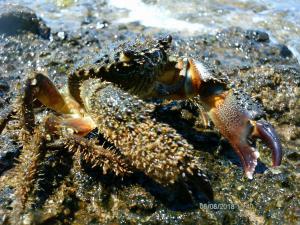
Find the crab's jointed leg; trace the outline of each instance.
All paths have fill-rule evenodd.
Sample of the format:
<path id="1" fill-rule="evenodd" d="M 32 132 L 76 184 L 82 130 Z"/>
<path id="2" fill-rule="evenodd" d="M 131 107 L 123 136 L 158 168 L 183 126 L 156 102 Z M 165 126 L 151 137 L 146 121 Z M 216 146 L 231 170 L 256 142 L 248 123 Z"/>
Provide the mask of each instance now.
<path id="1" fill-rule="evenodd" d="M 11 218 L 13 224 L 23 224 L 23 215 L 28 212 L 28 210 L 32 209 L 32 196 L 36 189 L 35 185 L 39 176 L 38 172 L 39 172 L 40 165 L 44 158 L 46 153 L 46 140 L 45 125 L 44 121 L 39 124 L 41 125 L 36 125 L 35 120 L 33 104 L 34 99 L 41 97 L 41 99 L 45 99 L 46 92 L 53 93 L 55 94 L 49 97 L 46 101 L 48 105 L 54 102 L 54 106 L 58 106 L 57 102 L 63 103 L 62 97 L 58 100 L 51 100 L 51 97 L 55 97 L 60 96 L 56 90 L 51 87 L 52 83 L 47 82 L 47 77 L 37 73 L 31 73 L 27 79 L 24 87 L 18 97 L 13 107 L 15 111 L 17 120 L 19 120 L 21 127 L 19 138 L 22 145 L 22 150 L 18 160 L 20 163 L 17 164 L 15 169 L 16 179 L 15 177 L 16 183 L 15 201 L 13 203 L 14 208 L 13 213 L 14 214 Z M 46 83 L 42 82 L 46 80 Z"/>
<path id="2" fill-rule="evenodd" d="M 71 98 L 60 93 L 48 77 L 40 73 L 33 73 L 27 80 L 25 89 L 24 106 L 26 113 L 32 112 L 32 101 L 34 98 L 38 99 L 41 103 L 59 113 L 59 116 L 48 116 L 45 120 L 45 131 L 51 136 L 63 140 L 62 147 L 67 147 L 72 152 L 77 152 L 83 155 L 83 158 L 94 166 L 103 166 L 103 172 L 111 170 L 118 174 L 124 175 L 131 172 L 126 166 L 126 162 L 111 149 L 106 149 L 102 146 L 100 146 L 93 140 L 89 140 L 82 138 L 96 127 L 96 125 L 90 117 L 85 115 L 84 109 L 75 101 Z M 29 124 L 26 121 L 25 124 Z"/>
<path id="3" fill-rule="evenodd" d="M 22 224 L 22 215 L 32 208 L 33 199 L 32 198 L 39 175 L 39 169 L 45 157 L 47 150 L 52 148 L 47 146 L 49 139 L 56 139 L 61 142 L 57 149 L 68 149 L 72 152 L 81 154 L 85 160 L 95 166 L 102 166 L 104 172 L 111 170 L 117 174 L 124 175 L 131 171 L 126 166 L 125 161 L 117 155 L 110 149 L 106 149 L 102 146 L 97 144 L 95 140 L 88 140 L 81 137 L 96 127 L 88 118 L 81 118 L 81 114 L 82 110 L 71 100 L 66 98 L 58 92 L 54 85 L 47 76 L 39 73 L 32 73 L 25 82 L 25 86 L 17 100 L 16 109 L 17 117 L 20 121 L 21 125 L 20 140 L 23 148 L 19 159 L 20 163 L 16 166 L 15 170 L 17 175 L 16 182 L 16 198 L 13 204 L 15 214 L 13 217 L 17 221 L 12 221 L 13 224 Z M 38 126 L 35 121 L 34 108 L 33 102 L 36 99 L 49 108 L 55 110 L 58 115 L 46 116 Z"/>
<path id="4" fill-rule="evenodd" d="M 71 113 L 70 108 L 64 98 L 59 92 L 55 86 L 50 79 L 46 76 L 40 73 L 35 73 L 35 72 L 31 74 L 27 80 L 26 85 L 25 95 L 28 96 L 28 100 L 32 100 L 33 97 L 37 98 L 43 105 L 54 110 L 59 113 Z"/>
<path id="5" fill-rule="evenodd" d="M 132 173 L 132 169 L 128 165 L 125 159 L 113 149 L 107 149 L 100 145 L 94 140 L 89 140 L 85 138 L 75 135 L 70 135 L 72 136 L 67 136 L 63 138 L 63 142 L 66 147 L 68 147 L 69 151 L 82 155 L 83 159 L 87 162 L 93 167 L 100 166 L 98 167 L 102 168 L 103 174 L 107 174 L 107 172 L 112 171 L 117 175 L 124 176 Z"/>

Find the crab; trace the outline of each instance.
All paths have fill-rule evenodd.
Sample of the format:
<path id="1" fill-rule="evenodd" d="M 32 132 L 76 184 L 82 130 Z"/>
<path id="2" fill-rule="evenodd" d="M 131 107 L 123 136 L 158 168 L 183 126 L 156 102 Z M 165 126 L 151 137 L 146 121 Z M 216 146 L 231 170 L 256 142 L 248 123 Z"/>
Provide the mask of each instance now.
<path id="1" fill-rule="evenodd" d="M 200 163 L 193 151 L 193 147 L 173 128 L 167 124 L 158 123 L 153 115 L 156 105 L 147 100 L 155 98 L 174 100 L 189 99 L 196 104 L 201 104 L 216 127 L 229 142 L 240 158 L 246 176 L 252 180 L 259 155 L 253 144 L 258 137 L 267 144 L 272 151 L 273 166 L 279 166 L 282 158 L 282 149 L 280 141 L 273 127 L 263 119 L 264 113 L 259 105 L 243 92 L 229 88 L 227 83 L 215 76 L 209 65 L 191 58 L 182 58 L 170 53 L 172 37 L 168 36 L 157 40 L 149 40 L 143 43 L 137 42 L 132 45 L 122 45 L 111 55 L 104 55 L 93 63 L 82 66 L 70 73 L 68 77 L 68 89 L 59 91 L 47 76 L 39 72 L 32 72 L 26 80 L 23 91 L 18 100 L 18 106 L 15 110 L 21 123 L 22 131 L 20 137 L 23 147 L 23 151 L 31 151 L 32 158 L 29 162 L 24 159 L 19 161 L 27 164 L 28 169 L 24 177 L 24 186 L 18 189 L 21 199 L 21 205 L 25 205 L 32 188 L 32 184 L 38 172 L 38 165 L 45 155 L 45 150 L 61 146 L 74 154 L 78 154 L 93 167 L 100 166 L 103 174 L 112 172 L 119 176 L 125 176 L 136 170 L 142 171 L 157 183 L 167 185 L 196 176 L 205 183 L 209 182 L 202 172 Z M 42 121 L 36 122 L 34 111 L 35 99 L 53 112 L 43 117 Z M 96 130 L 103 135 L 107 141 L 111 143 L 112 147 L 108 148 L 100 144 L 96 138 L 90 138 L 89 134 Z M 2 129 L 11 116 L 8 116 L 6 120 L 2 120 Z"/>
<path id="2" fill-rule="evenodd" d="M 184 99 L 189 99 L 197 105 L 202 105 L 209 117 L 220 132 L 229 142 L 240 158 L 246 176 L 252 180 L 255 169 L 259 153 L 254 147 L 254 139 L 259 138 L 267 144 L 272 151 L 272 162 L 274 167 L 281 165 L 282 155 L 282 148 L 279 137 L 271 124 L 264 120 L 265 113 L 259 104 L 242 91 L 229 88 L 227 83 L 215 76 L 213 68 L 209 65 L 191 58 L 179 58 L 169 54 L 172 38 L 170 35 L 153 43 L 146 43 L 146 47 L 139 44 L 131 46 L 123 47 L 114 54 L 114 60 L 111 64 L 109 57 L 106 55 L 97 63 L 88 68 L 80 69 L 73 73 L 69 78 L 69 90 L 74 99 L 82 105 L 87 111 L 92 110 L 91 104 L 88 99 L 94 99 L 88 94 L 83 94 L 85 89 L 86 82 L 95 77 L 102 79 L 104 81 L 113 83 L 122 89 L 142 99 L 160 98 L 173 100 Z M 91 84 L 87 84 L 87 89 L 90 93 Z"/>

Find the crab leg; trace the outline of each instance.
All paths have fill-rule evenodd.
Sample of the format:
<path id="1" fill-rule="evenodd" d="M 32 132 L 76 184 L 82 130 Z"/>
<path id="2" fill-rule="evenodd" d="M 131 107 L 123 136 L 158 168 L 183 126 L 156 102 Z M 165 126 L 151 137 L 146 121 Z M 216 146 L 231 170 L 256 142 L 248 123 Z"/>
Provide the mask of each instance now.
<path id="1" fill-rule="evenodd" d="M 104 146 L 97 144 L 97 140 L 93 139 L 90 140 L 84 137 L 75 134 L 64 132 L 60 132 L 60 138 L 51 143 L 46 144 L 47 149 L 62 149 L 67 148 L 71 153 L 80 155 L 86 162 L 90 163 L 93 168 L 98 167 L 102 168 L 103 175 L 108 173 L 112 171 L 117 175 L 123 176 L 128 175 L 133 172 L 131 170 L 127 164 L 126 160 L 119 154 L 118 154 L 116 150 L 112 148 L 105 148 Z M 50 121 L 53 122 L 53 117 Z M 54 132 L 59 132 L 59 129 Z"/>
<path id="2" fill-rule="evenodd" d="M 74 118 L 70 116 L 62 116 L 60 117 L 52 116 L 47 118 L 46 123 L 46 127 L 49 133 L 57 133 L 60 135 L 62 130 L 69 130 L 65 132 L 76 134 L 83 137 L 93 130 L 96 127 L 93 121 L 88 117 L 84 118 L 85 117 L 80 117 Z"/>
<path id="3" fill-rule="evenodd" d="M 33 73 L 28 79 L 26 84 L 27 88 L 25 95 L 27 93 L 33 97 L 37 98 L 42 104 L 60 113 L 70 113 L 70 108 L 69 108 L 67 103 L 63 97 L 56 88 L 55 86 L 49 78 L 43 74 L 39 73 Z"/>
<path id="4" fill-rule="evenodd" d="M 97 145 L 95 141 L 85 139 L 78 135 L 84 135 L 93 128 L 88 118 L 80 118 L 78 117 L 72 118 L 71 113 L 65 116 L 54 116 L 46 117 L 39 125 L 35 125 L 33 109 L 33 101 L 36 97 L 42 103 L 51 108 L 60 112 L 72 112 L 72 109 L 60 94 L 49 79 L 42 74 L 34 73 L 27 79 L 23 94 L 18 100 L 20 108 L 17 112 L 19 118 L 22 122 L 21 126 L 24 128 L 21 133 L 20 138 L 23 148 L 19 159 L 20 163 L 16 166 L 15 170 L 17 171 L 16 186 L 13 215 L 11 221 L 12 224 L 23 224 L 22 217 L 35 206 L 32 197 L 39 187 L 35 185 L 39 177 L 39 169 L 44 159 L 49 148 L 47 141 L 49 137 L 54 138 L 58 137 L 60 142 L 56 149 L 65 149 L 66 147 L 72 152 L 81 154 L 85 160 L 89 162 L 94 166 L 103 166 L 103 174 L 110 170 L 122 176 L 131 172 L 124 161 L 120 156 L 110 149 L 106 149 L 102 146 Z M 69 133 L 71 129 L 78 134 Z M 33 223 L 30 217 L 29 223 Z"/>
<path id="5" fill-rule="evenodd" d="M 28 211 L 32 210 L 33 206 L 32 197 L 37 190 L 35 185 L 39 177 L 39 171 L 41 164 L 45 158 L 46 152 L 45 144 L 46 142 L 46 138 L 42 123 L 40 126 L 32 126 L 33 131 L 31 133 L 24 131 L 21 137 L 22 146 L 22 150 L 18 160 L 20 163 L 17 164 L 15 168 L 15 186 L 16 188 L 15 193 L 15 197 L 13 202 L 14 208 L 11 218 L 11 224 L 23 224 L 22 218 Z"/>
<path id="6" fill-rule="evenodd" d="M 66 147 L 68 147 L 69 151 L 75 153 L 79 153 L 83 157 L 85 161 L 90 163 L 94 167 L 99 166 L 102 168 L 103 174 L 107 174 L 108 171 L 113 171 L 117 175 L 125 176 L 130 174 L 131 170 L 127 164 L 126 160 L 119 154 L 115 150 L 111 149 L 107 149 L 100 145 L 96 144 L 94 140 L 89 140 L 79 136 L 75 135 L 68 135 L 63 138 L 63 142 Z"/>
<path id="7" fill-rule="evenodd" d="M 119 157 L 115 152 L 105 149 L 101 146 L 97 146 L 95 142 L 83 139 L 83 137 L 96 127 L 93 121 L 90 117 L 82 115 L 83 110 L 75 101 L 60 94 L 54 85 L 48 77 L 39 73 L 33 73 L 27 80 L 25 88 L 25 92 L 22 105 L 23 109 L 24 124 L 33 124 L 30 128 L 34 128 L 34 116 L 32 110 L 32 102 L 34 98 L 38 99 L 42 104 L 54 110 L 59 113 L 67 115 L 55 116 L 50 116 L 45 119 L 45 127 L 47 132 L 63 139 L 64 141 L 64 146 L 68 146 L 70 151 L 81 153 L 87 161 L 90 161 L 95 167 L 103 164 L 104 172 L 108 170 L 112 170 L 117 174 L 124 174 L 130 171 L 126 168 L 124 160 Z"/>

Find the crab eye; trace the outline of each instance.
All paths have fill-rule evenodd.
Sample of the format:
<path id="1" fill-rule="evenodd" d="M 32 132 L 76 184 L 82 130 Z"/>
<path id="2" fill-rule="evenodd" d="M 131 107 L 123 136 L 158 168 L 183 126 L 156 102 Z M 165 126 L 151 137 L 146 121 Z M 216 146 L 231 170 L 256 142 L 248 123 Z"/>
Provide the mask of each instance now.
<path id="1" fill-rule="evenodd" d="M 120 61 L 123 62 L 129 62 L 134 56 L 134 51 L 130 50 L 125 50 L 121 52 L 120 55 Z"/>
<path id="2" fill-rule="evenodd" d="M 123 53 L 128 57 L 133 57 L 134 55 L 134 51 L 130 50 L 124 50 Z"/>
<path id="3" fill-rule="evenodd" d="M 163 47 L 165 49 L 169 48 L 172 41 L 172 37 L 171 35 L 167 35 L 166 37 L 159 40 L 158 39 L 158 43 L 156 47 Z"/>
<path id="4" fill-rule="evenodd" d="M 172 36 L 171 35 L 167 35 L 165 38 L 165 39 L 167 43 L 171 43 L 172 41 Z"/>

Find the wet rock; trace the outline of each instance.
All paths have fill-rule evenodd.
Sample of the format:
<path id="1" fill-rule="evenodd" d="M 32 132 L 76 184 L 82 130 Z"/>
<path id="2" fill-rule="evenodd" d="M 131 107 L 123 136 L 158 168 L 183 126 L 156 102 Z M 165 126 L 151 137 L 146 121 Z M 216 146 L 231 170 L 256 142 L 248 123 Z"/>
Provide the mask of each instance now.
<path id="1" fill-rule="evenodd" d="M 269 41 L 269 36 L 266 32 L 262 31 L 254 30 L 249 30 L 247 31 L 246 32 L 246 38 L 247 38 L 260 42 L 264 42 Z"/>
<path id="2" fill-rule="evenodd" d="M 298 152 L 294 151 L 292 152 L 291 152 L 287 154 L 287 158 L 294 161 L 300 161 L 300 154 Z"/>
<path id="3" fill-rule="evenodd" d="M 9 205 L 12 201 L 11 196 L 13 196 L 13 189 L 9 187 L 6 188 L 0 191 L 0 204 L 1 208 L 4 207 L 2 208 L 9 207 Z M 0 219 L 1 217 L 1 209 L 0 210 Z M 0 221 L 1 222 L 1 218 Z M 1 224 L 3 223 L 0 223 Z"/>
<path id="4" fill-rule="evenodd" d="M 0 92 L 4 91 L 8 91 L 9 90 L 9 86 L 7 82 L 4 80 L 0 80 Z"/>
<path id="5" fill-rule="evenodd" d="M 11 139 L 7 136 L 4 136 L 4 135 L 0 137 L 0 175 L 6 170 L 12 167 L 14 162 L 15 157 L 19 154 L 19 150 L 15 143 L 13 143 Z"/>
<path id="6" fill-rule="evenodd" d="M 3 98 L 6 92 L 9 91 L 9 87 L 8 83 L 4 80 L 0 80 L 0 106 L 1 108 L 5 101 Z"/>
<path id="7" fill-rule="evenodd" d="M 142 188 L 138 186 L 134 186 L 124 190 L 121 194 L 122 196 L 125 200 L 128 205 L 129 209 L 134 213 L 141 213 L 148 214 L 154 212 L 156 207 L 155 200 L 153 196 Z"/>
<path id="8" fill-rule="evenodd" d="M 50 34 L 50 30 L 43 21 L 39 18 L 37 16 L 32 10 L 26 7 L 14 4 L 0 4 L 0 34 L 15 35 L 24 33 L 29 32 L 39 35 L 43 38 L 48 39 Z"/>
<path id="9" fill-rule="evenodd" d="M 293 55 L 293 54 L 286 45 L 282 45 L 281 49 L 280 50 L 280 55 L 285 58 L 288 57 L 292 57 Z"/>

